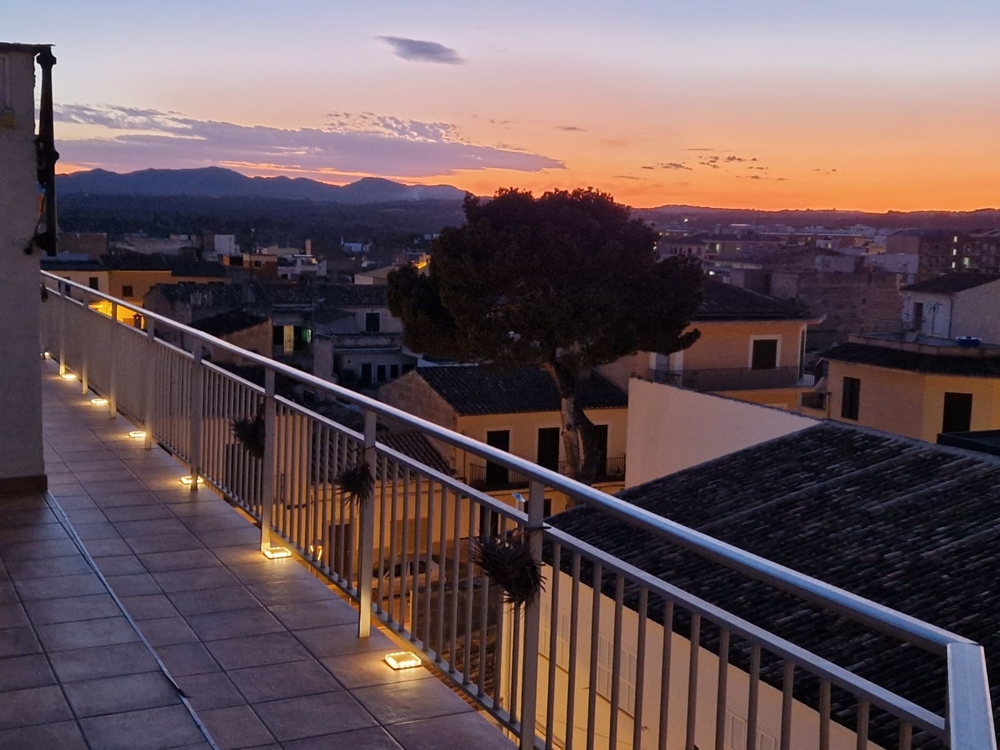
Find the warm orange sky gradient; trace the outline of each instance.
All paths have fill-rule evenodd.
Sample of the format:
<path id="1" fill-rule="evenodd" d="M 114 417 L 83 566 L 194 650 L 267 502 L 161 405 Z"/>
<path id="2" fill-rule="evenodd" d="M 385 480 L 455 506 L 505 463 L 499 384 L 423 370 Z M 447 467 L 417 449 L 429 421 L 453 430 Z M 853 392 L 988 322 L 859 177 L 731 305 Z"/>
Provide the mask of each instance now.
<path id="1" fill-rule="evenodd" d="M 100 166 L 114 171 L 220 165 L 253 175 L 304 176 L 342 185 L 369 174 L 412 184 L 449 184 L 486 196 L 502 185 L 542 190 L 593 185 L 636 207 L 678 204 L 768 209 L 963 210 L 1000 206 L 1000 57 L 990 30 L 1000 19 L 996 0 L 957 0 L 947 6 L 933 0 L 839 0 L 761 0 L 752 10 L 735 0 L 634 0 L 612 7 L 594 2 L 510 3 L 501 10 L 439 1 L 419 5 L 387 0 L 377 8 L 334 8 L 317 0 L 300 0 L 293 10 L 254 0 L 161 4 L 98 0 L 87 5 L 55 0 L 59 10 L 45 41 L 57 44 L 56 94 L 62 108 L 57 130 L 63 172 Z M 13 10 L 11 38 L 34 38 L 29 9 Z"/>

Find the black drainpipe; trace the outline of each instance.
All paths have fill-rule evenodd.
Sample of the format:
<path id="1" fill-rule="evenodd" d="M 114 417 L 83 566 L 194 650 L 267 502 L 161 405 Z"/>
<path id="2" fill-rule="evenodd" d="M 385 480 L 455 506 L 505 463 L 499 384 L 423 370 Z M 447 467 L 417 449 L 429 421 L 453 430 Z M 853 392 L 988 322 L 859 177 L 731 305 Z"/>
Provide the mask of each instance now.
<path id="1" fill-rule="evenodd" d="M 37 61 L 42 70 L 42 81 L 38 133 L 35 139 L 38 183 L 44 191 L 45 225 L 44 232 L 37 233 L 35 242 L 47 255 L 57 255 L 58 225 L 57 220 L 55 164 L 59 157 L 54 144 L 52 69 L 57 60 L 47 45 L 38 52 Z"/>

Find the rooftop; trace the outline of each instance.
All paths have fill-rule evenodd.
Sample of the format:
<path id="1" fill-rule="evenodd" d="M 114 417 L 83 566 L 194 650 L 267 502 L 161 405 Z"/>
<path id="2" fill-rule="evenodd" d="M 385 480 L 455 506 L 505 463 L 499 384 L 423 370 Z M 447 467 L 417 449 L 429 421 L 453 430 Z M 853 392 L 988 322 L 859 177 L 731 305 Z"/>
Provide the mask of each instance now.
<path id="1" fill-rule="evenodd" d="M 190 325 L 191 327 L 217 337 L 223 336 L 258 326 L 269 321 L 268 316 L 240 310 L 234 310 L 194 321 Z"/>
<path id="2" fill-rule="evenodd" d="M 1000 281 L 1000 276 L 987 274 L 973 273 L 951 273 L 938 276 L 903 287 L 904 291 L 943 294 L 949 295 L 994 282 Z"/>
<path id="3" fill-rule="evenodd" d="M 201 303 L 208 306 L 243 305 L 313 305 L 337 308 L 348 307 L 387 307 L 388 301 L 386 286 L 342 284 L 318 284 L 302 285 L 283 283 L 263 284 L 255 279 L 239 284 L 230 284 L 223 286 L 207 284 L 164 285 L 156 288 L 169 301 L 187 303 L 197 299 L 205 300 Z"/>
<path id="4" fill-rule="evenodd" d="M 769 297 L 746 289 L 709 278 L 704 283 L 704 302 L 695 317 L 695 322 L 725 320 L 729 321 L 750 320 L 808 320 L 811 316 L 810 310 L 800 304 Z"/>
<path id="5" fill-rule="evenodd" d="M 619 493 L 619 497 L 639 507 L 846 590 L 984 643 L 990 674 L 1000 673 L 1000 589 L 995 572 L 995 545 L 1000 536 L 1000 461 L 836 423 L 823 423 Z M 870 637 L 843 620 L 830 632 L 837 616 L 800 602 L 677 547 L 658 542 L 629 525 L 598 516 L 595 510 L 580 507 L 548 519 L 551 524 L 660 578 L 735 613 L 933 710 L 941 709 L 945 697 L 931 677 L 943 674 L 944 662 L 884 637 Z M 815 683 L 796 685 L 802 699 L 815 704 Z M 780 686 L 780 664 L 763 670 L 768 680 Z M 871 739 L 886 747 L 895 745 L 874 734 Z M 992 687 L 995 703 L 1000 696 L 1000 681 Z M 686 622 L 674 627 L 686 631 Z"/>
<path id="6" fill-rule="evenodd" d="M 460 415 L 478 415 L 560 411 L 561 400 L 555 384 L 549 375 L 539 368 L 525 367 L 503 370 L 477 366 L 450 366 L 418 368 L 405 377 L 421 377 Z M 580 402 L 585 409 L 614 408 L 627 408 L 627 395 L 610 382 L 597 375 L 593 375 L 582 384 Z"/>
<path id="7" fill-rule="evenodd" d="M 174 277 L 197 277 L 224 278 L 226 274 L 225 267 L 218 263 L 194 260 L 195 259 L 155 254 L 123 253 L 105 255 L 98 259 L 90 261 L 80 260 L 66 260 L 44 257 L 41 262 L 42 269 L 54 272 L 63 270 L 148 271 L 169 271 Z"/>
<path id="8" fill-rule="evenodd" d="M 1000 377 L 1000 346 L 981 344 L 975 347 L 962 347 L 950 340 L 935 339 L 933 343 L 926 340 L 907 342 L 891 334 L 873 335 L 851 336 L 848 342 L 829 349 L 823 355 L 826 359 L 929 374 L 956 375 L 976 377 Z"/>

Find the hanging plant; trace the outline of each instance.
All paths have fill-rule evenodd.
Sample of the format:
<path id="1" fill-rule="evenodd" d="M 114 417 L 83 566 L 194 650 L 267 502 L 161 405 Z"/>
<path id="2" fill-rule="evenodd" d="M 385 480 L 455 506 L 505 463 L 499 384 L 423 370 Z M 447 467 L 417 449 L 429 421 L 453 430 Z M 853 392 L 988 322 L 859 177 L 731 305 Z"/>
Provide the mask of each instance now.
<path id="1" fill-rule="evenodd" d="M 245 417 L 233 420 L 231 424 L 233 433 L 244 449 L 252 456 L 258 459 L 263 459 L 265 451 L 265 421 L 262 413 L 258 413 L 254 418 Z"/>
<path id="2" fill-rule="evenodd" d="M 505 602 L 518 606 L 531 604 L 537 602 L 543 589 L 543 580 L 540 560 L 534 560 L 531 554 L 529 534 L 516 533 L 500 537 L 489 537 L 473 542 L 472 557 L 473 562 L 482 569 L 492 583 L 500 587 L 504 594 Z"/>
<path id="3" fill-rule="evenodd" d="M 359 458 L 353 465 L 346 468 L 336 477 L 336 483 L 341 489 L 345 504 L 349 502 L 357 502 L 362 505 L 370 501 L 374 494 L 375 480 L 370 466 Z"/>

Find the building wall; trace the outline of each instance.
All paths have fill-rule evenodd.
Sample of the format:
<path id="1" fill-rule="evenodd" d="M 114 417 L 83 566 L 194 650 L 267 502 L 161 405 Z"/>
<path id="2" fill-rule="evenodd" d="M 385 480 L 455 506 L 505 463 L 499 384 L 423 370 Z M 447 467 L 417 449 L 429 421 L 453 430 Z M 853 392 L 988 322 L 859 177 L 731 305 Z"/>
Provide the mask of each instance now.
<path id="1" fill-rule="evenodd" d="M 952 316 L 952 329 L 951 333 L 953 337 L 973 336 L 981 339 L 987 343 L 1000 344 L 1000 280 L 957 293 Z"/>
<path id="2" fill-rule="evenodd" d="M 903 278 L 898 274 L 867 270 L 853 273 L 785 272 L 776 271 L 771 274 L 769 293 L 775 297 L 796 301 L 808 307 L 816 317 L 825 316 L 825 321 L 809 327 L 808 349 L 824 349 L 846 340 L 850 334 L 875 330 L 884 321 L 898 321 L 902 307 L 900 288 Z"/>
<path id="3" fill-rule="evenodd" d="M 974 431 L 1000 428 L 1000 378 L 983 378 L 959 376 L 931 375 L 851 363 L 830 361 L 827 381 L 829 393 L 829 417 L 835 420 L 859 425 L 934 443 L 942 427 L 945 392 L 971 393 L 973 397 L 971 427 Z M 855 377 L 861 381 L 858 420 L 842 418 L 843 377 Z"/>
<path id="4" fill-rule="evenodd" d="M 417 371 L 413 371 L 392 382 L 382 386 L 379 391 L 379 400 L 421 418 L 452 430 L 456 430 L 458 417 L 453 408 L 424 380 L 420 377 Z M 452 446 L 432 439 L 434 446 L 449 464 L 454 468 L 456 461 L 456 451 Z"/>
<path id="5" fill-rule="evenodd" d="M 0 369 L 0 412 L 3 426 L 0 430 L 0 492 L 6 486 L 13 489 L 20 480 L 42 488 L 45 474 L 42 444 L 40 347 L 40 307 L 39 250 L 27 255 L 24 251 L 33 238 L 39 208 L 34 133 L 34 55 L 29 52 L 5 52 L 10 99 L 6 103 L 9 110 L 0 128 L 0 255 L 3 259 L 3 271 L 0 275 L 0 340 L 3 346 L 3 365 Z"/>
<path id="6" fill-rule="evenodd" d="M 74 282 L 86 287 L 90 287 L 90 278 L 96 278 L 98 284 L 97 291 L 105 294 L 109 294 L 109 276 L 107 270 L 70 271 L 66 270 L 52 269 L 50 272 L 63 279 Z M 75 297 L 80 296 L 76 293 Z M 61 236 L 59 241 L 62 242 Z"/>
<path id="7" fill-rule="evenodd" d="M 725 368 L 750 368 L 752 338 L 779 338 L 778 367 L 798 366 L 800 357 L 800 338 L 807 325 L 803 320 L 788 321 L 712 321 L 698 322 L 691 326 L 701 331 L 701 338 L 689 348 L 683 351 L 683 368 L 675 368 L 672 364 L 671 369 L 691 370 Z"/>
<path id="8" fill-rule="evenodd" d="M 559 411 L 467 416 L 458 416 L 457 430 L 462 434 L 485 443 L 488 431 L 510 430 L 510 453 L 533 462 L 537 462 L 538 430 L 544 428 L 561 428 L 561 416 Z M 595 425 L 608 425 L 607 455 L 610 459 L 626 455 L 627 439 L 627 408 L 586 410 L 586 414 Z M 485 463 L 482 458 L 459 451 L 454 468 L 459 476 L 469 476 L 468 465 L 472 463 L 481 465 Z M 560 443 L 560 462 L 565 460 L 564 446 Z"/>
<path id="9" fill-rule="evenodd" d="M 951 318 L 951 299 L 948 295 L 917 292 L 905 292 L 903 303 L 903 320 L 907 327 L 915 325 L 914 308 L 915 304 L 923 304 L 923 315 L 918 329 L 923 333 L 929 336 L 945 338 L 949 337 L 952 325 Z"/>
<path id="10" fill-rule="evenodd" d="M 269 356 L 272 345 L 272 328 L 270 320 L 266 320 L 255 326 L 218 337 L 227 342 L 234 345 L 263 356 Z M 228 363 L 245 364 L 245 360 L 241 357 L 233 355 L 221 348 L 210 346 L 207 357 L 212 362 L 217 364 Z M 185 335 L 182 347 L 189 351 L 193 350 L 196 342 Z"/>
<path id="11" fill-rule="evenodd" d="M 629 383 L 629 404 L 627 426 L 627 443 L 629 447 L 625 486 L 632 487 L 751 446 L 807 428 L 815 424 L 813 419 L 740 401 L 635 379 Z"/>

